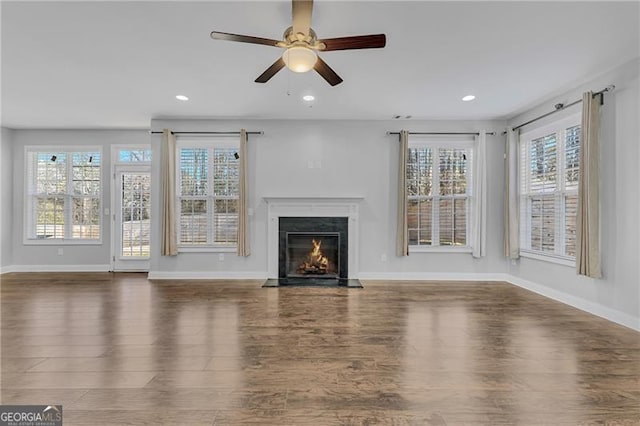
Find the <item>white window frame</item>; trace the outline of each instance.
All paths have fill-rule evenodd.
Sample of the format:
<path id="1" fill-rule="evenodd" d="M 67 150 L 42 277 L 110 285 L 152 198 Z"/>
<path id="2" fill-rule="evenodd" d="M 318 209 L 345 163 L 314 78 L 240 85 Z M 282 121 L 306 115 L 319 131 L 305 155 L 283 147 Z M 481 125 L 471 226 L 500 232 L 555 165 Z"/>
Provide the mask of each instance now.
<path id="1" fill-rule="evenodd" d="M 520 256 L 524 257 L 568 266 L 575 267 L 575 257 L 564 254 L 565 240 L 565 227 L 566 221 L 564 204 L 566 195 L 577 195 L 577 188 L 566 190 L 566 130 L 576 126 L 581 126 L 581 114 L 578 113 L 525 133 L 521 133 L 518 146 L 518 199 L 520 211 Z M 556 187 L 554 191 L 549 193 L 554 195 L 554 208 L 558 219 L 554 225 L 554 252 L 548 252 L 531 249 L 529 240 L 531 231 L 531 204 L 530 199 L 525 202 L 525 198 L 538 193 L 527 192 L 523 193 L 523 184 L 526 189 L 530 189 L 529 170 L 523 171 L 524 166 L 530 164 L 530 154 L 529 145 L 532 141 L 556 133 Z M 527 178 L 522 182 L 523 175 Z"/>
<path id="2" fill-rule="evenodd" d="M 121 151 L 135 151 L 140 150 L 147 151 L 151 151 L 151 144 L 117 144 L 117 145 L 111 145 L 112 165 L 111 169 L 115 171 L 115 165 L 145 165 L 150 166 L 152 163 L 152 159 L 145 161 L 120 161 L 119 155 Z"/>
<path id="3" fill-rule="evenodd" d="M 455 253 L 472 253 L 473 249 L 471 245 L 473 238 L 471 226 L 474 211 L 473 206 L 475 201 L 473 193 L 475 168 L 477 159 L 477 144 L 474 139 L 455 137 L 414 136 L 409 135 L 408 148 L 431 148 L 434 152 L 432 192 L 432 196 L 409 196 L 408 199 L 432 199 L 432 235 L 433 245 L 409 245 L 409 253 L 432 252 Z M 453 197 L 455 198 L 467 198 L 466 213 L 466 238 L 467 244 L 463 246 L 439 246 L 439 199 L 449 197 L 441 197 L 439 193 L 439 148 L 446 149 L 465 149 L 472 160 L 468 162 L 467 175 L 467 191 L 465 196 Z"/>
<path id="4" fill-rule="evenodd" d="M 208 136 L 210 135 L 196 136 L 178 136 L 176 139 L 176 229 L 178 245 L 178 252 L 214 252 L 223 253 L 227 252 L 231 253 L 237 251 L 237 244 L 223 244 L 191 245 L 180 243 L 180 232 L 181 202 L 182 196 L 180 192 L 181 184 L 180 149 L 185 147 L 206 149 L 211 152 L 216 148 L 232 148 L 239 151 L 240 147 L 239 137 L 219 136 Z M 216 198 L 212 194 L 208 194 L 199 198 L 207 198 L 207 214 L 208 216 L 207 241 L 213 241 L 213 229 L 214 213 L 212 205 L 212 201 Z M 213 177 L 213 167 L 212 156 L 208 155 L 209 160 L 207 165 L 209 178 Z M 209 188 L 213 191 L 213 185 L 209 184 Z"/>
<path id="5" fill-rule="evenodd" d="M 101 146 L 87 145 L 73 146 L 30 145 L 24 147 L 24 189 L 23 193 L 24 203 L 23 244 L 30 245 L 102 245 L 105 228 L 105 222 L 102 216 L 103 197 L 104 189 L 105 158 Z M 95 239 L 71 238 L 72 228 L 72 208 L 65 208 L 65 238 L 39 239 L 35 237 L 36 213 L 32 203 L 32 195 L 30 189 L 32 185 L 30 178 L 30 156 L 34 153 L 64 153 L 70 158 L 73 153 L 81 153 L 84 152 L 98 152 L 100 156 L 100 190 L 97 196 L 98 202 L 99 238 Z M 67 193 L 62 196 L 67 204 L 73 198 L 71 186 L 73 182 L 72 173 L 73 161 L 67 161 Z"/>

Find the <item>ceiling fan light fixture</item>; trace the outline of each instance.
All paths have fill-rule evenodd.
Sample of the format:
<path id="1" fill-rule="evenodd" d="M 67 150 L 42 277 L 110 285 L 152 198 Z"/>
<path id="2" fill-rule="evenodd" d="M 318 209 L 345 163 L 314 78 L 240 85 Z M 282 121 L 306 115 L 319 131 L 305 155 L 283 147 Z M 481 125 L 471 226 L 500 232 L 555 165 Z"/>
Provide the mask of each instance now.
<path id="1" fill-rule="evenodd" d="M 300 73 L 307 72 L 314 68 L 318 58 L 316 53 L 312 49 L 302 46 L 291 46 L 283 53 L 282 58 L 287 67 L 292 71 Z"/>

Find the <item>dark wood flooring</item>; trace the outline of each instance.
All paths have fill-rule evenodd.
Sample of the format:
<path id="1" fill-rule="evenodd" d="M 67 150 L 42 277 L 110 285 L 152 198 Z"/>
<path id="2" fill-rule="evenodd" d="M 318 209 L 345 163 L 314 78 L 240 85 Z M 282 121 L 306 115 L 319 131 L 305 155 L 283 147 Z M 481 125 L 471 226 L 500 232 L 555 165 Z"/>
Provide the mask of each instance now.
<path id="1" fill-rule="evenodd" d="M 9 274 L 1 276 L 1 400 L 3 404 L 63 404 L 64 425 L 244 425 L 395 425 L 520 424 L 525 425 L 640 424 L 640 333 L 504 283 L 424 282 L 364 282 L 364 289 L 328 288 L 261 288 L 261 281 L 148 281 L 143 274 Z"/>

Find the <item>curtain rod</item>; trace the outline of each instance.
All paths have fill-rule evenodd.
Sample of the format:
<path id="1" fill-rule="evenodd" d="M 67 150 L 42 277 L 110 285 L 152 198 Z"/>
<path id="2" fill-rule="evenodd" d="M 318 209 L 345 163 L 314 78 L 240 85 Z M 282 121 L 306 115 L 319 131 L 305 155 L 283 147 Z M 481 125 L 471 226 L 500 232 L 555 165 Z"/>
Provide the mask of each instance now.
<path id="1" fill-rule="evenodd" d="M 410 135 L 476 135 L 476 136 L 480 134 L 479 132 L 409 132 Z M 391 132 L 389 131 L 385 134 L 390 135 L 400 135 L 400 132 Z M 492 132 L 487 132 L 485 134 L 489 135 L 493 135 L 496 133 Z"/>
<path id="2" fill-rule="evenodd" d="M 180 135 L 178 134 L 211 135 L 215 134 L 220 135 L 238 135 L 241 133 L 238 131 L 180 131 L 172 132 L 170 133 Z M 262 131 L 247 131 L 246 134 L 251 135 L 262 135 L 265 133 Z M 149 134 L 163 134 L 163 131 L 150 131 Z"/>
<path id="3" fill-rule="evenodd" d="M 551 115 L 568 108 L 572 106 L 582 102 L 582 98 L 566 105 L 559 103 L 555 105 L 555 110 L 547 113 L 521 124 L 512 128 L 516 130 Z M 613 91 L 616 87 L 614 85 L 610 85 L 605 88 L 597 92 L 593 92 L 593 97 L 604 94 L 604 93 Z M 601 105 L 603 102 L 603 98 L 601 98 Z"/>

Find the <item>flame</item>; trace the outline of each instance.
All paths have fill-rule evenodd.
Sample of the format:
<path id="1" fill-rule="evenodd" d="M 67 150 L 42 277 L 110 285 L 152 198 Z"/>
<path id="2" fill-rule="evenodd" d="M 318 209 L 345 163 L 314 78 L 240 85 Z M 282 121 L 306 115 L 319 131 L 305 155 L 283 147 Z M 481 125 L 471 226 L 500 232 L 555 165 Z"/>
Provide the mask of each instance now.
<path id="1" fill-rule="evenodd" d="M 300 266 L 298 270 L 303 273 L 321 273 L 323 274 L 327 272 L 328 264 L 328 258 L 324 256 L 321 250 L 322 240 L 317 241 L 313 238 L 312 243 L 313 247 L 312 251 L 308 254 L 306 258 Z"/>
<path id="2" fill-rule="evenodd" d="M 313 250 L 310 254 L 311 259 L 315 260 L 318 263 L 325 266 L 328 265 L 328 259 L 324 256 L 323 255 L 320 249 L 322 242 L 322 241 L 317 242 L 314 238 L 312 241 L 313 246 Z"/>

